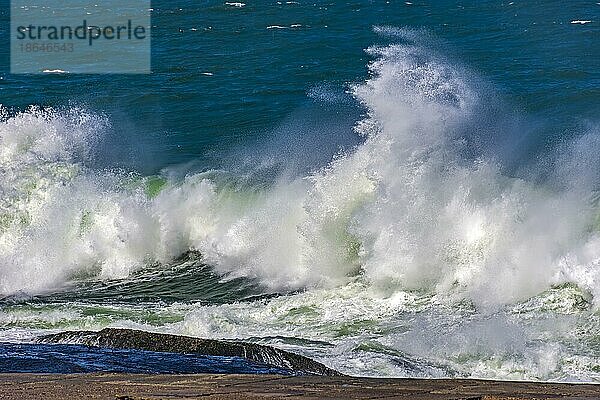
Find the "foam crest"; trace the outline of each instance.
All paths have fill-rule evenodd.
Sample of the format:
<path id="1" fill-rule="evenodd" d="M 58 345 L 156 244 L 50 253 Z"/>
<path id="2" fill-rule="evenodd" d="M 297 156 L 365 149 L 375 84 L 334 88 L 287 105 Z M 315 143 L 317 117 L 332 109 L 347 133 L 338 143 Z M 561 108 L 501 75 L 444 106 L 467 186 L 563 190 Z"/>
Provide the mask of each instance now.
<path id="1" fill-rule="evenodd" d="M 148 217 L 146 200 L 132 192 L 119 190 L 122 180 L 117 174 L 92 172 L 83 164 L 92 154 L 92 146 L 99 140 L 108 123 L 105 119 L 75 108 L 63 112 L 33 108 L 11 116 L 5 111 L 0 127 L 2 194 L 0 201 L 0 259 L 2 265 L 0 275 L 0 292 L 7 294 L 19 291 L 38 292 L 58 286 L 76 275 L 124 276 L 148 254 L 148 247 L 155 243 L 146 233 L 152 222 Z"/>
<path id="2" fill-rule="evenodd" d="M 108 122 L 77 108 L 62 112 L 34 109 L 9 117 L 5 110 L 0 125 L 0 158 L 2 178 L 0 225 L 0 293 L 42 291 L 82 277 L 121 278 L 148 264 L 167 261 L 192 248 L 201 252 L 206 261 L 223 274 L 258 278 L 270 291 L 342 285 L 359 277 L 369 285 L 385 292 L 415 289 L 469 298 L 481 305 L 508 303 L 530 297 L 558 283 L 572 281 L 600 299 L 599 268 L 600 250 L 593 190 L 598 178 L 588 168 L 594 164 L 595 126 L 578 142 L 561 149 L 561 154 L 578 154 L 579 164 L 559 156 L 552 183 L 542 184 L 504 175 L 497 161 L 473 152 L 469 142 L 486 99 L 471 74 L 422 45 L 414 31 L 388 31 L 382 33 L 398 36 L 410 43 L 371 48 L 370 79 L 352 88 L 352 95 L 364 106 L 367 115 L 355 127 L 365 141 L 351 152 L 335 157 L 328 166 L 302 179 L 281 178 L 268 188 L 251 186 L 217 171 L 187 175 L 183 180 L 141 177 L 124 173 L 90 170 L 83 162 Z"/>
<path id="3" fill-rule="evenodd" d="M 420 47 L 405 45 L 370 50 L 379 58 L 370 66 L 374 77 L 355 89 L 355 96 L 367 106 L 370 116 L 358 126 L 370 139 L 346 161 L 353 168 L 359 168 L 355 175 L 370 176 L 376 188 L 376 195 L 352 216 L 348 229 L 361 240 L 360 263 L 366 276 L 376 284 L 393 282 L 403 288 L 464 293 L 481 304 L 513 302 L 534 295 L 568 276 L 594 293 L 598 292 L 597 257 L 597 234 L 591 227 L 596 213 L 589 202 L 590 185 L 565 185 L 563 190 L 533 184 L 521 179 L 503 176 L 496 162 L 481 157 L 465 158 L 466 130 L 478 111 L 481 101 L 467 74 L 446 61 L 424 53 Z M 577 176 L 580 183 L 589 173 L 575 164 L 562 180 Z M 577 255 L 582 252 L 588 255 L 587 260 Z"/>

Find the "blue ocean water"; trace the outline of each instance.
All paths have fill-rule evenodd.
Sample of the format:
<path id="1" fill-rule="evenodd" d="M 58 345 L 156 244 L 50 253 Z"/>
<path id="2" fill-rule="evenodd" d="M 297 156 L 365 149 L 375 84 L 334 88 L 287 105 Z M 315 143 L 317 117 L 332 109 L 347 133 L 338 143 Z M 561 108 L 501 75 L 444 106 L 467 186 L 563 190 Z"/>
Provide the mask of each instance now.
<path id="1" fill-rule="evenodd" d="M 319 132 L 319 150 L 330 154 L 357 141 L 347 129 L 361 113 L 340 100 L 325 108 L 307 94 L 321 90 L 342 98 L 349 83 L 364 81 L 367 75 L 366 47 L 393 42 L 372 31 L 376 25 L 418 29 L 423 36 L 433 36 L 445 55 L 475 71 L 494 85 L 493 96 L 500 94 L 514 107 L 528 114 L 541 115 L 547 124 L 531 139 L 537 146 L 549 136 L 564 136 L 567 130 L 598 114 L 598 23 L 574 24 L 570 21 L 597 19 L 599 5 L 592 1 L 528 3 L 503 1 L 461 2 L 344 1 L 338 2 L 249 2 L 243 7 L 230 6 L 221 1 L 177 2 L 154 1 L 152 15 L 152 74 L 148 76 L 114 76 L 10 75 L 8 47 L 2 48 L 2 102 L 5 106 L 23 108 L 32 104 L 61 107 L 81 105 L 92 111 L 110 115 L 112 125 L 111 134 L 97 161 L 104 166 L 120 165 L 152 173 L 168 165 L 193 161 L 205 168 L 223 165 L 222 155 L 258 138 L 270 141 L 274 131 L 284 129 L 284 135 L 298 137 L 295 151 L 310 154 L 304 147 L 313 142 L 315 131 L 325 124 L 330 132 Z M 5 3 L 2 8 L 2 35 L 7 42 L 8 10 Z M 282 26 L 287 29 L 268 29 L 269 26 Z"/>
<path id="2" fill-rule="evenodd" d="M 72 373 L 111 372 L 179 374 L 208 373 L 228 373 L 277 374 L 289 374 L 289 371 L 282 370 L 253 362 L 240 357 L 200 356 L 196 355 L 132 350 L 105 349 L 74 345 L 20 344 L 2 343 L 0 347 L 0 373 Z"/>
<path id="3" fill-rule="evenodd" d="M 381 376 L 461 376 L 543 380 L 599 380 L 600 219 L 598 210 L 600 127 L 600 4 L 596 1 L 276 1 L 193 1 L 152 2 L 152 75 L 10 75 L 8 46 L 0 47 L 0 295 L 0 330 L 6 340 L 25 341 L 48 332 L 121 326 L 206 337 L 247 339 L 296 351 L 350 374 Z M 0 39 L 8 43 L 8 1 L 0 1 Z"/>

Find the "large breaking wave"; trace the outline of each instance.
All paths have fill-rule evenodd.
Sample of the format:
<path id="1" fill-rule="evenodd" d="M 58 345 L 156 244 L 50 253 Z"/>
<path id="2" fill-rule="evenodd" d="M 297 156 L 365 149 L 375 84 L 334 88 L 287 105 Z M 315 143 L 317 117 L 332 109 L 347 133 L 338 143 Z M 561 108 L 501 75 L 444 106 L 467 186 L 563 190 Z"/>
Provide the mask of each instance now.
<path id="1" fill-rule="evenodd" d="M 599 130 L 594 122 L 568 136 L 574 138 L 514 166 L 508 160 L 523 159 L 517 138 L 528 133 L 518 114 L 505 109 L 488 83 L 434 51 L 421 32 L 380 28 L 381 34 L 392 35 L 399 44 L 370 48 L 369 78 L 348 90 L 365 112 L 354 127 L 361 144 L 334 157 L 328 165 L 303 176 L 282 173 L 266 185 L 224 169 L 181 175 L 179 168 L 167 168 L 156 176 L 93 168 L 89 162 L 110 126 L 109 118 L 78 108 L 63 110 L 32 108 L 18 113 L 3 109 L 0 127 L 0 293 L 16 300 L 6 303 L 0 315 L 5 339 L 65 329 L 99 329 L 110 325 L 214 338 L 239 338 L 289 348 L 349 374 L 399 376 L 460 376 L 584 380 L 598 379 L 597 339 L 600 291 L 600 225 L 597 205 Z M 192 295 L 194 279 L 200 292 L 208 285 L 225 285 L 212 278 L 202 281 L 203 270 L 190 256 L 173 268 L 173 260 L 190 250 L 202 255 L 202 261 L 230 280 L 225 288 L 239 291 L 244 301 L 206 302 L 221 292 Z M 160 301 L 138 304 L 119 292 L 123 288 L 152 299 L 150 279 L 166 280 L 159 294 L 185 282 L 185 287 L 172 303 Z M 95 292 L 78 303 L 76 282 L 128 278 L 127 284 L 87 285 Z M 29 294 L 75 290 L 69 297 L 54 297 L 28 302 Z M 263 291 L 286 295 L 252 297 L 257 282 Z M 114 292 L 116 300 L 100 304 L 93 300 Z M 140 271 L 165 267 L 164 275 Z"/>
<path id="2" fill-rule="evenodd" d="M 365 107 L 367 115 L 356 125 L 356 132 L 364 137 L 364 143 L 347 154 L 339 155 L 325 168 L 303 178 L 278 180 L 267 189 L 244 185 L 223 170 L 187 175 L 183 180 L 171 179 L 167 169 L 162 176 L 144 177 L 113 171 L 97 171 L 86 167 L 84 161 L 108 124 L 107 119 L 76 108 L 64 111 L 33 108 L 10 116 L 5 109 L 0 127 L 1 196 L 0 233 L 0 293 L 45 291 L 79 276 L 122 277 L 149 263 L 165 262 L 191 248 L 199 251 L 219 272 L 259 278 L 264 285 L 275 290 L 337 286 L 357 276 L 383 289 L 420 289 L 468 297 L 479 303 L 503 303 L 524 299 L 560 282 L 573 282 L 600 297 L 599 271 L 600 243 L 594 198 L 598 128 L 594 128 L 563 149 L 544 183 L 503 175 L 501 162 L 483 148 L 481 141 L 503 135 L 502 126 L 487 126 L 479 119 L 492 99 L 470 74 L 420 44 L 414 31 L 388 31 L 409 43 L 371 48 L 370 79 L 351 88 L 353 96 Z M 478 129 L 488 136 L 477 138 Z"/>

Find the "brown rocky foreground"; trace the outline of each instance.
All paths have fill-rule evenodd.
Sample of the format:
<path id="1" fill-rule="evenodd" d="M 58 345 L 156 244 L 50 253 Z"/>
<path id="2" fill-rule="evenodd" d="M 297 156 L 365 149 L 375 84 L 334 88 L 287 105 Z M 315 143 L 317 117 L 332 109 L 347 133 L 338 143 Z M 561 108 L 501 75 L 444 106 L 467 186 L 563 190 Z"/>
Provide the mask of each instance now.
<path id="1" fill-rule="evenodd" d="M 41 374 L 0 374 L 0 399 L 120 399 L 124 400 L 141 399 L 341 399 L 467 399 L 471 400 L 546 399 L 600 399 L 600 385 L 534 383 L 530 382 L 509 382 L 474 380 L 388 379 L 307 376 L 299 377 L 253 375 L 144 375 L 96 373 L 63 375 Z"/>

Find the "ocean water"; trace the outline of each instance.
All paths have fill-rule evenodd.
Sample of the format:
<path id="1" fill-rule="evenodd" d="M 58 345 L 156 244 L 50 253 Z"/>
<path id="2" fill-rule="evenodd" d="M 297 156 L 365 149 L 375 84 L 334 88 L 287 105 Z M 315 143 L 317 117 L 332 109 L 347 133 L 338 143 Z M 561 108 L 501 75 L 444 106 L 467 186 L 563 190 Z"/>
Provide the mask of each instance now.
<path id="1" fill-rule="evenodd" d="M 134 350 L 122 350 L 72 345 L 25 344 L 4 343 L 0 345 L 0 373 L 76 373 L 109 372 L 180 374 L 214 373 L 261 374 L 272 374 L 289 375 L 290 371 L 275 368 L 239 357 L 212 356 L 183 354 Z"/>
<path id="2" fill-rule="evenodd" d="M 0 49 L 0 340 L 7 343 L 1 353 L 19 358 L 16 348 L 40 335 L 62 331 L 122 327 L 211 338 L 244 339 L 304 354 L 346 374 L 370 376 L 459 377 L 567 381 L 600 381 L 600 28 L 600 4 L 596 1 L 293 1 L 195 2 L 153 1 L 152 75 L 10 75 L 8 45 Z M 0 36 L 8 39 L 7 1 L 0 8 Z"/>

